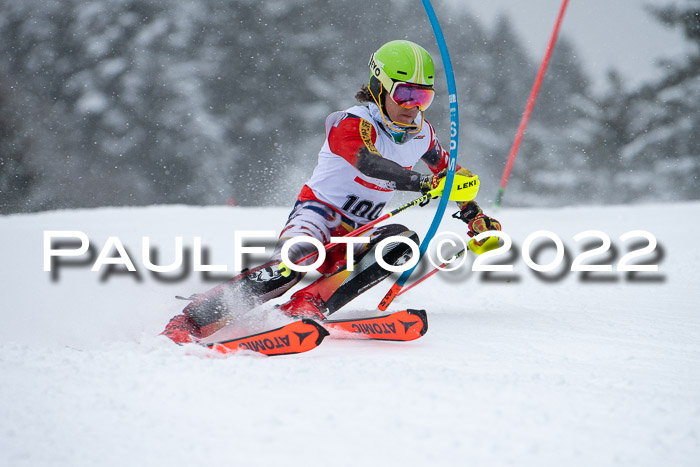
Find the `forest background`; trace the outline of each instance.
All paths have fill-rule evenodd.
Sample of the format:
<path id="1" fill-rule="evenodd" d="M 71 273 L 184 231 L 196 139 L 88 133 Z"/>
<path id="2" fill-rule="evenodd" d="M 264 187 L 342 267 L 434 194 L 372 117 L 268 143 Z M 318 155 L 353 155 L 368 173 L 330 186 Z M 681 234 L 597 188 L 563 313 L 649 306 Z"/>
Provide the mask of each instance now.
<path id="1" fill-rule="evenodd" d="M 330 112 L 355 105 L 354 94 L 369 78 L 368 56 L 387 40 L 410 39 L 430 50 L 438 68 L 436 100 L 427 115 L 445 146 L 449 140 L 446 86 L 438 49 L 420 2 L 409 0 L 339 2 L 315 0 L 254 1 L 188 0 L 11 0 L 0 7 L 0 214 L 83 207 L 162 204 L 290 206 L 314 167 L 324 136 L 324 119 Z M 550 206 L 692 200 L 700 198 L 700 0 L 687 0 L 647 7 L 649 16 L 668 27 L 683 31 L 689 53 L 659 62 L 662 74 L 632 87 L 613 67 L 602 87 L 594 86 L 564 29 L 555 49 L 503 203 L 513 206 Z M 435 0 L 454 66 L 460 103 L 460 163 L 482 178 L 481 201 L 492 200 L 541 58 L 529 55 L 507 14 L 487 26 L 464 5 Z"/>

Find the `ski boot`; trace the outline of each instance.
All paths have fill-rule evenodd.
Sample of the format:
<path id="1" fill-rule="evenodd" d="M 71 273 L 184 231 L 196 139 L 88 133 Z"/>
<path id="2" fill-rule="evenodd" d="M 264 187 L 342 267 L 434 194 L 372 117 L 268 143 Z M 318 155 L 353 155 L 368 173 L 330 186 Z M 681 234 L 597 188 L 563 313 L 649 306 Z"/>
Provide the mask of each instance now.
<path id="1" fill-rule="evenodd" d="M 322 299 L 310 292 L 303 289 L 294 293 L 288 302 L 278 306 L 278 309 L 288 316 L 294 318 L 310 318 L 318 320 L 324 320 L 327 309 Z"/>
<path id="2" fill-rule="evenodd" d="M 181 344 L 189 343 L 193 342 L 201 337 L 201 330 L 194 320 L 189 316 L 185 314 L 181 314 L 172 318 L 166 326 L 164 330 L 161 334 L 166 336 L 176 343 Z"/>

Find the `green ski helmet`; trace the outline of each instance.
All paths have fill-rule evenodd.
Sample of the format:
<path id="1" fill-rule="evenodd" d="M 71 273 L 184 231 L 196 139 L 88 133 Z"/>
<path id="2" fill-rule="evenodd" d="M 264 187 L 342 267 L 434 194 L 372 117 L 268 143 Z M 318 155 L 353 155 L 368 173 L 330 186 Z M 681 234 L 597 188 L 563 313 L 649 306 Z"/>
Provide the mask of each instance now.
<path id="1" fill-rule="evenodd" d="M 407 108 L 418 106 L 421 112 L 425 111 L 432 102 L 434 95 L 433 87 L 435 72 L 433 60 L 428 52 L 419 45 L 407 40 L 396 40 L 387 43 L 380 47 L 370 58 L 368 65 L 370 69 L 370 76 L 369 89 L 375 102 L 380 108 L 386 124 L 393 130 L 415 132 L 420 131 L 420 127 L 393 122 L 388 123 L 381 93 L 386 91 L 396 103 Z"/>

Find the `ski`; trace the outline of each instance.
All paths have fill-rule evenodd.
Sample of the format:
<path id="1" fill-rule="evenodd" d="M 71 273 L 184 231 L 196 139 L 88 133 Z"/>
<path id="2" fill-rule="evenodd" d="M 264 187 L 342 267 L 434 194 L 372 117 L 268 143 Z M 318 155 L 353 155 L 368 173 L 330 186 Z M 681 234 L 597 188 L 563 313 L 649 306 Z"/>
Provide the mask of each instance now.
<path id="1" fill-rule="evenodd" d="M 332 331 L 331 338 L 365 339 L 395 341 L 411 341 L 419 338 L 425 334 L 428 328 L 427 313 L 423 310 L 408 309 L 380 316 L 356 319 L 330 320 L 322 321 L 322 325 Z"/>
<path id="2" fill-rule="evenodd" d="M 203 345 L 223 354 L 227 354 L 245 350 L 256 352 L 270 356 L 295 354 L 309 351 L 317 347 L 329 333 L 326 329 L 315 321 L 310 319 L 303 319 L 275 329 L 229 340 L 214 342 L 199 342 Z"/>
<path id="3" fill-rule="evenodd" d="M 306 352 L 319 346 L 326 337 L 345 339 L 362 339 L 396 341 L 410 341 L 420 338 L 426 333 L 428 328 L 427 313 L 423 310 L 408 309 L 375 317 L 335 320 L 325 320 L 320 323 L 312 319 L 302 319 L 278 328 L 246 336 L 214 342 L 199 341 L 198 343 L 219 353 L 230 354 L 243 350 L 255 352 L 269 356 L 296 354 Z"/>

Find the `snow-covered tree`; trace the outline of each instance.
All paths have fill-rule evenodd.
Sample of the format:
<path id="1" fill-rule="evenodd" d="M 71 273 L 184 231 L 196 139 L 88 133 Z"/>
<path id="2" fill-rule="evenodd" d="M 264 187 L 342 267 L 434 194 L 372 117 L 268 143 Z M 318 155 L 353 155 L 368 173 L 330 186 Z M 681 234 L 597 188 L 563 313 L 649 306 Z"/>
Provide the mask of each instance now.
<path id="1" fill-rule="evenodd" d="M 28 0 L 0 3 L 0 106 L 0 189 L 4 212 L 87 206 L 162 203 L 219 204 L 229 201 L 247 205 L 290 204 L 314 165 L 323 137 L 326 114 L 354 105 L 354 93 L 368 80 L 367 60 L 372 51 L 391 39 L 408 39 L 422 44 L 433 54 L 438 70 L 435 101 L 427 115 L 445 146 L 449 137 L 447 92 L 437 45 L 426 16 L 411 0 L 335 2 L 304 0 L 276 2 L 210 0 L 159 2 L 148 0 Z M 612 73 L 607 93 L 592 95 L 572 44 L 562 37 L 555 49 L 509 185 L 512 203 L 549 204 L 614 199 L 621 201 L 660 195 L 671 199 L 697 197 L 698 145 L 698 54 L 666 65 L 665 79 L 631 90 Z M 461 112 L 460 164 L 481 175 L 483 186 L 495 189 L 526 102 L 540 57 L 529 57 L 509 20 L 504 15 L 488 28 L 461 6 L 452 3 L 436 5 L 450 14 L 442 21 L 454 65 Z M 685 30 L 688 39 L 697 45 L 697 0 L 686 6 L 654 10 L 662 21 Z"/>

